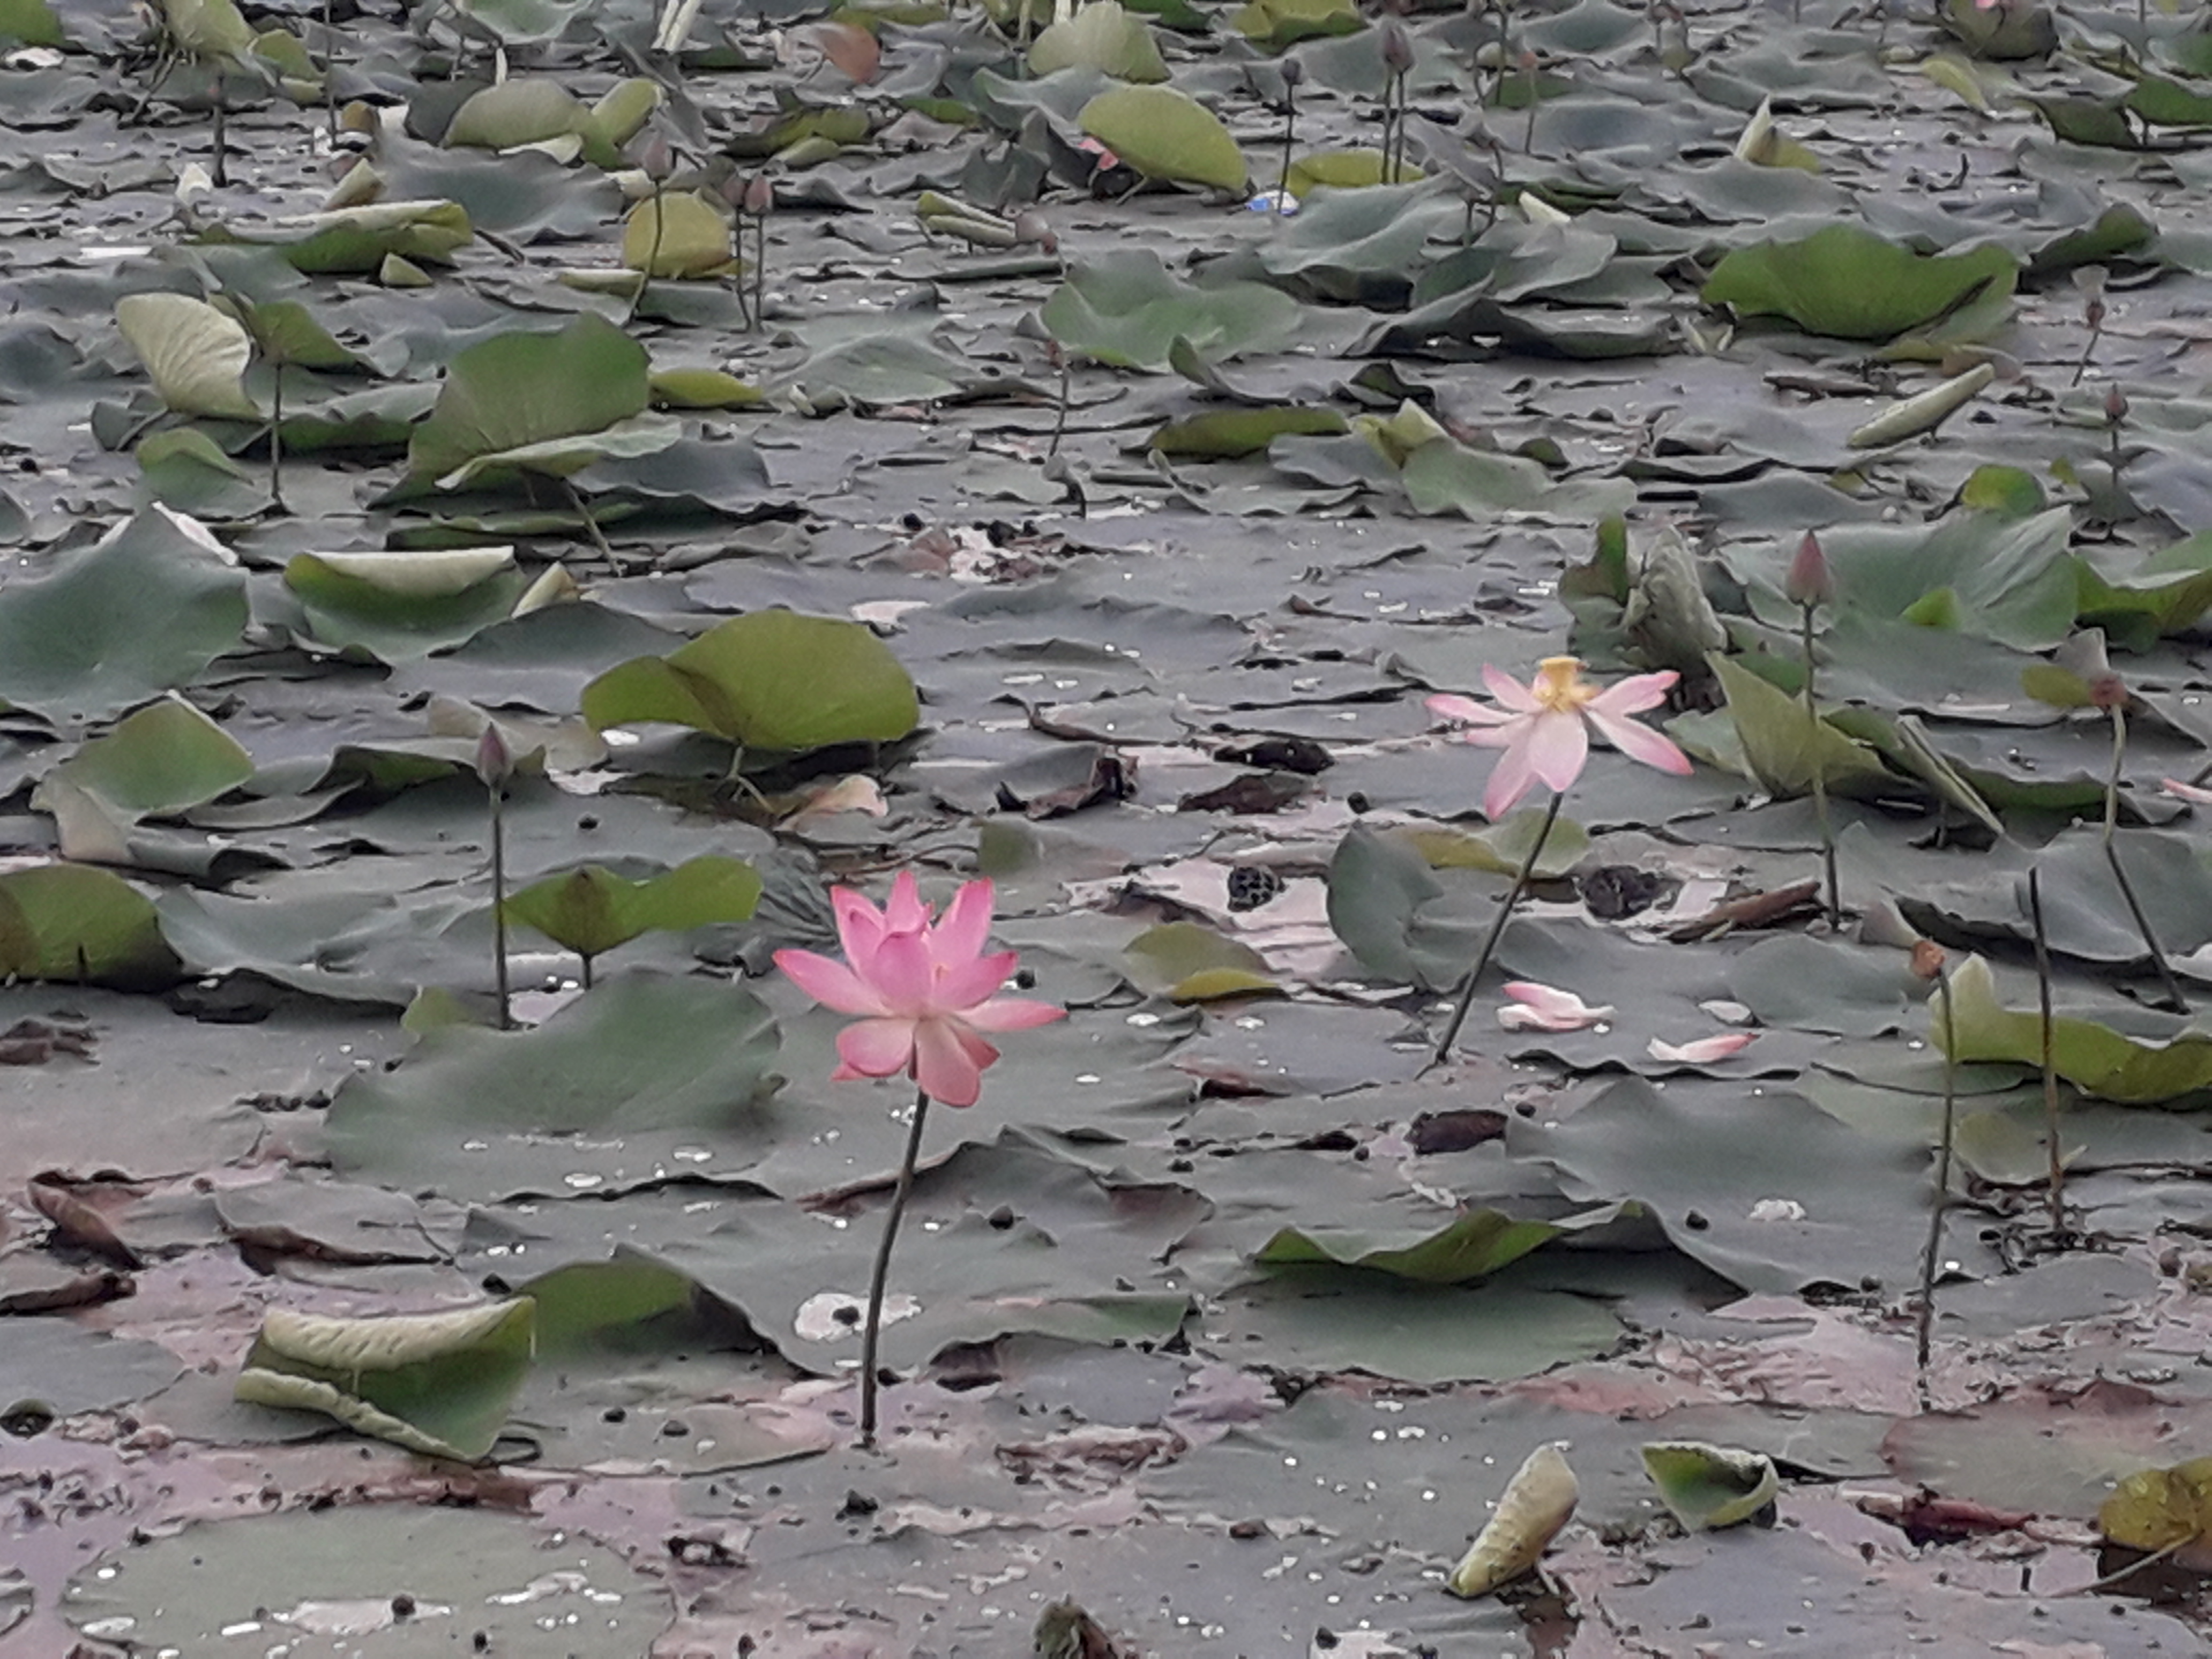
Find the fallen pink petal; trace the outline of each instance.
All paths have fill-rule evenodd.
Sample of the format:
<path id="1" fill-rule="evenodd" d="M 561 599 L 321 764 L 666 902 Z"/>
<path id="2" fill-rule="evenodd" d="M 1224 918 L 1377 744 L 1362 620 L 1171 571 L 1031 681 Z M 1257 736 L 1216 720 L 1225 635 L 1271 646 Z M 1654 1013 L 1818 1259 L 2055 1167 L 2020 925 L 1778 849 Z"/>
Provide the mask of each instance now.
<path id="1" fill-rule="evenodd" d="M 2212 788 L 2170 778 L 2161 778 L 2160 791 L 2171 797 L 2197 805 L 2212 806 Z"/>
<path id="2" fill-rule="evenodd" d="M 1540 1030 L 1556 1033 L 1588 1029 L 1613 1017 L 1615 1011 L 1612 1006 L 1590 1006 L 1571 992 L 1529 981 L 1511 981 L 1501 988 L 1510 1000 L 1497 1011 L 1498 1024 L 1506 1030 Z"/>
<path id="3" fill-rule="evenodd" d="M 1654 1037 L 1647 1046 L 1650 1057 L 1663 1063 L 1692 1065 L 1710 1064 L 1738 1054 L 1757 1040 L 1756 1032 L 1729 1032 L 1696 1040 L 1678 1046 Z"/>

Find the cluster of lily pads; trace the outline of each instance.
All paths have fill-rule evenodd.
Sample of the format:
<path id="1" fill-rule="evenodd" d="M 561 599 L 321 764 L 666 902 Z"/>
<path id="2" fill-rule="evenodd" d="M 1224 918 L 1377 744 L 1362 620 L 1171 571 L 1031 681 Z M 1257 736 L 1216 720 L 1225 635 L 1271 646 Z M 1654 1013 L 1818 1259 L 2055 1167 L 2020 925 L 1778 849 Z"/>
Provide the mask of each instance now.
<path id="1" fill-rule="evenodd" d="M 2192 18 L 1952 1 L 1891 55 L 1887 14 L 1774 36 L 1599 1 L 1370 18 L 1349 1 L 854 6 L 767 39 L 736 5 L 465 0 L 412 8 L 408 54 L 306 3 L 248 22 L 230 0 L 161 0 L 146 102 L 208 109 L 209 174 L 185 167 L 170 225 L 32 295 L 96 294 L 112 343 L 7 337 L 28 404 L 62 404 L 127 471 L 137 512 L 73 534 L 66 481 L 21 482 L 36 566 L 0 590 L 9 781 L 42 839 L 0 870 L 0 971 L 27 981 L 401 1010 L 418 1048 L 338 1090 L 327 1124 L 337 1176 L 471 1207 L 462 1259 L 497 1299 L 429 1316 L 271 1312 L 237 1380 L 240 1400 L 313 1409 L 425 1454 L 493 1455 L 532 1381 L 632 1329 L 714 1340 L 859 1389 L 852 1421 L 872 1445 L 884 1383 L 1011 1334 L 1374 1372 L 1417 1387 L 1521 1376 L 1614 1350 L 1628 1328 L 1589 1289 L 1666 1262 L 1684 1297 L 1858 1285 L 1869 1318 L 1915 1321 L 1926 1379 L 1946 1280 L 1994 1269 L 1950 1212 L 2037 1198 L 2030 1256 L 2080 1246 L 2105 1201 L 2068 1195 L 2074 1113 L 2200 1103 L 2212 1054 L 2191 988 L 2212 975 L 2212 875 L 2190 815 L 2212 803 L 2196 645 L 2212 601 L 2203 392 L 2152 374 L 2212 263 L 2196 134 L 2212 124 L 2212 30 Z M 1164 544 L 1112 538 L 1154 521 L 1225 539 L 1298 601 L 1266 628 L 1125 598 L 1108 576 L 1184 599 Z M 1687 1528 L 1750 1519 L 1779 1484 L 1765 1452 L 1655 1435 L 1643 1460 Z M 1449 1584 L 1486 1592 L 1532 1566 L 1576 1503 L 1564 1458 L 1539 1449 Z M 276 214 L 234 191 L 255 116 L 288 107 L 337 174 L 311 212 Z M 56 100 L 128 20 L 0 0 L 0 26 Z M 1378 1088 L 1460 1091 L 1374 1139 L 1454 1173 L 1398 1186 L 1350 1163 L 1332 1099 Z M 1978 134 L 1955 185 L 1864 129 L 1899 72 Z M 2192 1541 L 2200 1468 L 2126 1488 L 2105 1532 L 2148 1550 Z M 1274 524 L 1420 532 L 1352 562 L 1374 602 L 1310 583 Z M 854 490 L 915 474 L 952 413 L 985 424 L 913 524 Z M 300 737 L 292 690 L 378 683 L 413 725 L 351 708 Z M 842 249 L 889 258 L 921 300 L 840 288 Z M 766 105 L 720 95 L 780 56 L 799 79 Z M 927 1213 L 908 1301 L 890 1249 L 909 1204 Z M 1157 803 L 1146 779 L 1194 760 L 1231 775 Z M 930 1103 L 968 1109 L 956 1151 L 922 1158 Z M 1007 995 L 1015 955 L 985 949 L 994 905 L 1043 995 Z M 1425 715 L 1504 751 L 1485 782 Z M 850 568 L 809 546 L 809 525 L 872 538 Z M 1526 1089 L 1566 1077 L 1592 1097 L 1540 1118 Z M 354 836 L 387 870 L 323 884 Z M 547 272 L 532 254 L 574 242 L 610 257 Z M 1326 701 L 1377 721 L 1332 746 Z M 964 878 L 937 915 L 914 869 Z M 963 292 L 1006 325 L 952 331 Z M 1282 685 L 1224 690 L 1224 659 Z M 872 1257 L 842 1235 L 880 1206 Z"/>

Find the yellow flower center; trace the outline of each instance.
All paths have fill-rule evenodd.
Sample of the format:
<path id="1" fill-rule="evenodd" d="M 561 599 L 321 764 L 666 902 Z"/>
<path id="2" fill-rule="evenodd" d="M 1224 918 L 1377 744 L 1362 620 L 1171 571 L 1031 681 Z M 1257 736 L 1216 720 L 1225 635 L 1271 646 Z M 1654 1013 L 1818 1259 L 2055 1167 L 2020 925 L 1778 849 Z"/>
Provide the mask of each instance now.
<path id="1" fill-rule="evenodd" d="M 1579 678 L 1580 659 L 1571 655 L 1544 659 L 1531 688 L 1532 696 L 1549 712 L 1576 714 L 1599 693 L 1599 688 Z"/>

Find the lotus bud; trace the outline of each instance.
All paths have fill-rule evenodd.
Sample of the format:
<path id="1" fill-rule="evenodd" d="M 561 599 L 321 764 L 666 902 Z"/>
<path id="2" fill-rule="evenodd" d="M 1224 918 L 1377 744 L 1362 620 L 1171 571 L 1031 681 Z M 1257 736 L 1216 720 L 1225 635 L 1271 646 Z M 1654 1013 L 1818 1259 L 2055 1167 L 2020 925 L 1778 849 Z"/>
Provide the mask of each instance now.
<path id="1" fill-rule="evenodd" d="M 513 761 L 509 750 L 495 723 L 488 721 L 478 739 L 474 763 L 475 771 L 487 787 L 495 790 L 502 787 L 513 775 Z"/>
<path id="2" fill-rule="evenodd" d="M 755 173 L 744 184 L 741 204 L 744 211 L 756 216 L 764 216 L 773 210 L 775 204 L 773 184 L 766 173 Z"/>
<path id="3" fill-rule="evenodd" d="M 1278 66 L 1278 71 L 1285 87 L 1294 88 L 1303 83 L 1304 72 L 1302 60 L 1294 57 L 1285 57 Z"/>
<path id="4" fill-rule="evenodd" d="M 1409 37 L 1402 23 L 1394 17 L 1386 21 L 1381 27 L 1379 41 L 1382 60 L 1386 69 L 1394 76 L 1402 76 L 1409 72 L 1413 64 L 1413 54 Z"/>
<path id="5" fill-rule="evenodd" d="M 2128 695 L 2124 678 L 2109 663 L 2105 631 L 2100 628 L 2088 628 L 2072 633 L 2053 654 L 2053 665 L 2075 676 L 2086 689 L 2090 705 L 2105 710 L 2124 707 Z"/>
<path id="6" fill-rule="evenodd" d="M 2108 422 L 2116 426 L 2124 421 L 2130 410 L 2129 400 L 2117 386 L 2108 389 L 2104 403 L 2104 411 Z"/>
<path id="7" fill-rule="evenodd" d="M 1921 938 L 1911 947 L 1911 970 L 1915 978 L 1932 982 L 1942 975 L 1946 962 L 1946 954 L 1942 947 L 1930 939 Z"/>
<path id="8" fill-rule="evenodd" d="M 1802 539 L 1785 580 L 1784 591 L 1790 602 L 1804 608 L 1814 608 L 1835 602 L 1835 586 L 1832 571 L 1815 534 L 1809 532 Z"/>
<path id="9" fill-rule="evenodd" d="M 2085 325 L 2093 331 L 2100 330 L 2106 316 L 2106 309 L 2102 299 L 2093 295 L 2086 301 L 2084 309 Z"/>
<path id="10" fill-rule="evenodd" d="M 1048 256 L 1058 252 L 1057 238 L 1043 215 L 1031 208 L 1018 213 L 1012 222 L 1014 234 L 1018 243 L 1036 245 Z"/>
<path id="11" fill-rule="evenodd" d="M 676 159 L 674 149 L 666 137 L 657 132 L 649 132 L 639 138 L 632 146 L 632 158 L 641 172 L 656 185 L 665 183 L 675 171 Z"/>

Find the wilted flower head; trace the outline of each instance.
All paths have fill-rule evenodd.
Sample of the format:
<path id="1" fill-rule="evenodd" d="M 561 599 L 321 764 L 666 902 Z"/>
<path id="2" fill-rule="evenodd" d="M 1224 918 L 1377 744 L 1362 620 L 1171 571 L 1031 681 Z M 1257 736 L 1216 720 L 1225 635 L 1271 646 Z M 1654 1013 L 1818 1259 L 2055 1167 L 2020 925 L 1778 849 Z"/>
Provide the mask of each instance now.
<path id="1" fill-rule="evenodd" d="M 939 921 L 921 899 L 912 872 L 901 872 L 883 911 L 849 888 L 833 889 L 832 900 L 846 961 L 793 948 L 775 952 L 775 964 L 806 994 L 835 1011 L 863 1017 L 838 1035 L 839 1065 L 831 1080 L 909 1075 L 930 1097 L 957 1108 L 972 1105 L 979 1098 L 982 1071 L 999 1058 L 999 1051 L 978 1033 L 1030 1028 L 1065 1017 L 1065 1010 L 1050 1003 L 998 994 L 1018 960 L 1012 951 L 985 954 L 994 891 L 988 879 L 965 883 Z"/>
<path id="2" fill-rule="evenodd" d="M 1482 811 L 1494 821 L 1510 810 L 1539 781 L 1558 793 L 1572 784 L 1588 759 L 1588 728 L 1592 727 L 1632 760 L 1680 776 L 1693 770 L 1690 760 L 1671 740 L 1629 717 L 1660 705 L 1679 677 L 1673 670 L 1632 677 L 1603 689 L 1580 678 L 1580 659 L 1562 655 L 1544 659 L 1534 679 L 1525 688 L 1495 666 L 1485 665 L 1483 678 L 1498 708 L 1488 707 L 1461 696 L 1443 693 L 1426 699 L 1431 712 L 1473 728 L 1462 734 L 1464 742 L 1504 750 L 1486 786 Z"/>

